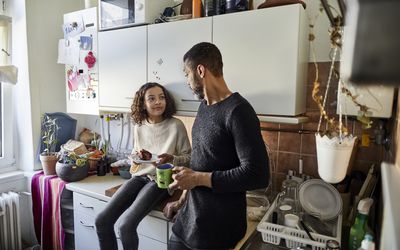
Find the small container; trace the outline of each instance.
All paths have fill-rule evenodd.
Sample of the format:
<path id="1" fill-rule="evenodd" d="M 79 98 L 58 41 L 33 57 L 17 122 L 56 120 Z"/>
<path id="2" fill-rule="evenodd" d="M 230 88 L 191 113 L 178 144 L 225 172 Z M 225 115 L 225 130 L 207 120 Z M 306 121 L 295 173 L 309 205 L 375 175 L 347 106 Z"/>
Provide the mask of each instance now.
<path id="1" fill-rule="evenodd" d="M 340 244 L 335 240 L 327 240 L 326 243 L 326 250 L 340 250 Z"/>
<path id="2" fill-rule="evenodd" d="M 202 1 L 200 0 L 193 0 L 192 3 L 192 18 L 197 18 L 201 17 L 201 15 Z"/>
<path id="3" fill-rule="evenodd" d="M 216 15 L 225 14 L 226 12 L 226 0 L 215 0 L 215 13 Z"/>
<path id="4" fill-rule="evenodd" d="M 204 15 L 207 16 L 213 16 L 217 13 L 215 13 L 215 9 L 214 0 L 204 0 Z"/>

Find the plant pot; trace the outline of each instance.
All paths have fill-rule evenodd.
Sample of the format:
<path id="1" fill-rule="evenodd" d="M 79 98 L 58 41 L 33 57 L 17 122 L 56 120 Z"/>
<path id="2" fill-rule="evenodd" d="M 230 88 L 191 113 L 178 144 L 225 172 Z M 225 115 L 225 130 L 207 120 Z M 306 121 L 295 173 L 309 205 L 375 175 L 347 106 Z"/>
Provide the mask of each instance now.
<path id="1" fill-rule="evenodd" d="M 89 165 L 87 163 L 83 166 L 79 167 L 75 165 L 71 164 L 66 164 L 58 162 L 57 161 L 56 167 L 56 171 L 59 178 L 67 182 L 72 182 L 79 181 L 87 177 L 89 169 Z"/>
<path id="2" fill-rule="evenodd" d="M 45 175 L 55 175 L 56 173 L 55 167 L 58 160 L 58 156 L 55 154 L 47 155 L 43 155 L 41 153 L 39 157 L 42 165 L 42 166 Z"/>
<path id="3" fill-rule="evenodd" d="M 340 142 L 339 138 L 337 137 L 330 138 L 326 136 L 321 137 L 321 134 L 316 134 L 316 147 L 317 151 L 318 171 L 319 175 L 325 182 L 332 183 L 337 183 L 341 181 L 345 178 L 355 141 L 356 141 L 357 137 L 349 136 L 346 137 Z"/>

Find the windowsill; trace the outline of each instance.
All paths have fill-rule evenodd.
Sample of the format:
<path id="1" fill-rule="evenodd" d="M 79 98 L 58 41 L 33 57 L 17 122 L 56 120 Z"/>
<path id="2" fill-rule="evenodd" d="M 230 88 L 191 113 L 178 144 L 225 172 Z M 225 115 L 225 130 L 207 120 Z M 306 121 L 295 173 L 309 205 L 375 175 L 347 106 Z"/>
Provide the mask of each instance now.
<path id="1" fill-rule="evenodd" d="M 17 170 L 16 171 L 12 171 L 3 173 L 0 174 L 0 184 L 8 182 L 25 178 L 25 173 L 23 171 Z"/>

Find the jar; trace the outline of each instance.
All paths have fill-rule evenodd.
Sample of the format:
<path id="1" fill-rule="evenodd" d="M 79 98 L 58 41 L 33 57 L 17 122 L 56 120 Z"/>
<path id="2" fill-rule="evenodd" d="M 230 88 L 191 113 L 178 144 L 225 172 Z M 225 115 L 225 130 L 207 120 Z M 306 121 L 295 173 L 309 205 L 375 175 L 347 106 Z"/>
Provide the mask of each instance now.
<path id="1" fill-rule="evenodd" d="M 215 9 L 214 0 L 204 0 L 204 15 L 207 16 L 214 16 L 215 14 Z"/>

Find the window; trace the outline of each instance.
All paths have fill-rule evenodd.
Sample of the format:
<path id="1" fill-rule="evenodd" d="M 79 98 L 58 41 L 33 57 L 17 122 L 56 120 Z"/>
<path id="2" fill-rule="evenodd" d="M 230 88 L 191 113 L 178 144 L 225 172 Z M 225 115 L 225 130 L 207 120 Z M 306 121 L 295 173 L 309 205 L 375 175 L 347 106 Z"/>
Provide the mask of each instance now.
<path id="1" fill-rule="evenodd" d="M 14 119 L 12 115 L 13 114 L 12 99 L 13 94 L 12 93 L 13 85 L 8 83 L 0 82 L 0 173 L 8 171 L 15 169 L 13 135 L 13 121 Z M 11 26 L 12 22 L 10 17 L 0 15 L 0 66 L 11 65 L 11 55 L 10 53 L 11 49 Z M 3 73 L 1 68 L 0 73 L 1 75 Z"/>
<path id="2" fill-rule="evenodd" d="M 13 153 L 14 149 L 13 140 L 13 128 L 12 123 L 13 125 L 12 108 L 12 85 L 5 83 L 0 83 L 0 173 L 2 172 L 9 171 L 15 169 L 14 162 L 14 157 Z"/>

